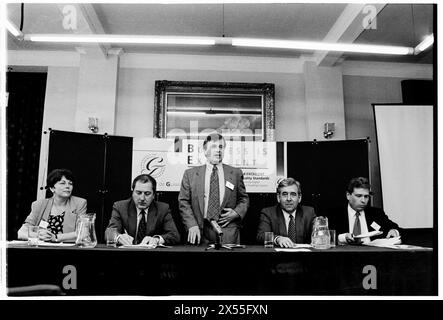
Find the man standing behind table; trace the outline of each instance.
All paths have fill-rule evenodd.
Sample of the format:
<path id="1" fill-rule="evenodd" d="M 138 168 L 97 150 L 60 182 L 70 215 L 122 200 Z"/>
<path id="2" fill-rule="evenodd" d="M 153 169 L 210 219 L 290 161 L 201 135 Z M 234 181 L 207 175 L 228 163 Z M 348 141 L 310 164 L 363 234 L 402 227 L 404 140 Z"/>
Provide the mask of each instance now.
<path id="1" fill-rule="evenodd" d="M 363 177 L 357 177 L 350 180 L 347 188 L 346 195 L 348 202 L 346 207 L 331 210 L 328 214 L 330 229 L 336 229 L 339 244 L 351 244 L 358 245 L 370 242 L 372 238 L 387 238 L 400 236 L 400 229 L 398 225 L 389 219 L 382 209 L 368 206 L 369 198 L 371 194 L 369 180 Z M 382 234 L 371 237 L 355 238 L 355 236 L 367 234 L 369 232 L 379 230 Z"/>
<path id="2" fill-rule="evenodd" d="M 133 180 L 132 187 L 132 197 L 126 200 L 118 201 L 113 204 L 112 215 L 107 228 L 117 228 L 118 235 L 117 242 L 123 245 L 140 244 L 157 245 L 165 244 L 169 245 L 179 243 L 180 237 L 170 212 L 169 205 L 165 203 L 154 200 L 156 191 L 156 181 L 151 175 L 143 174 L 138 176 Z"/>
<path id="3" fill-rule="evenodd" d="M 277 189 L 277 199 L 278 205 L 272 207 L 264 208 L 261 212 L 257 236 L 257 241 L 261 244 L 264 242 L 265 232 L 274 232 L 274 243 L 281 247 L 292 247 L 297 243 L 311 243 L 311 237 L 313 221 L 316 216 L 313 207 L 299 205 L 302 196 L 301 191 L 301 186 L 299 182 L 292 178 L 286 178 L 279 182 Z"/>
<path id="4" fill-rule="evenodd" d="M 192 244 L 215 242 L 217 236 L 210 221 L 215 220 L 221 227 L 223 234 L 223 242 L 239 244 L 240 240 L 239 228 L 248 208 L 249 200 L 243 180 L 243 174 L 241 170 L 222 163 L 226 144 L 225 140 L 222 135 L 215 133 L 207 136 L 203 143 L 203 148 L 207 164 L 186 170 L 183 176 L 179 196 L 179 207 L 183 222 L 188 232 L 187 241 Z"/>

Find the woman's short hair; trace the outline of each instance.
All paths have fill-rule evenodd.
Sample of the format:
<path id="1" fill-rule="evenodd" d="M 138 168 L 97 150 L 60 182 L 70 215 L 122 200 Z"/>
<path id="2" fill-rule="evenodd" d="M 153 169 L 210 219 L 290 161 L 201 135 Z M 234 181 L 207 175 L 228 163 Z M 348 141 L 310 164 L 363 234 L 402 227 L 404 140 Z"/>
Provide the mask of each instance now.
<path id="1" fill-rule="evenodd" d="M 156 193 L 156 187 L 157 183 L 155 179 L 151 175 L 145 174 L 141 174 L 134 179 L 132 183 L 132 189 L 133 191 L 137 182 L 144 183 L 150 182 L 152 186 L 153 192 Z"/>
<path id="2" fill-rule="evenodd" d="M 280 179 L 277 188 L 277 194 L 279 194 L 281 189 L 289 186 L 296 185 L 298 189 L 298 194 L 301 195 L 301 185 L 298 181 L 293 178 L 289 177 L 290 178 Z"/>
<path id="3" fill-rule="evenodd" d="M 62 168 L 60 169 L 55 169 L 53 170 L 48 174 L 46 182 L 47 188 L 51 188 L 64 177 L 68 180 L 70 180 L 74 185 L 75 181 L 75 178 L 73 174 L 70 170 Z"/>
<path id="4" fill-rule="evenodd" d="M 347 188 L 347 192 L 350 194 L 352 194 L 355 188 L 361 188 L 370 190 L 370 184 L 368 179 L 364 177 L 354 177 L 356 178 L 352 178 L 349 183 Z"/>

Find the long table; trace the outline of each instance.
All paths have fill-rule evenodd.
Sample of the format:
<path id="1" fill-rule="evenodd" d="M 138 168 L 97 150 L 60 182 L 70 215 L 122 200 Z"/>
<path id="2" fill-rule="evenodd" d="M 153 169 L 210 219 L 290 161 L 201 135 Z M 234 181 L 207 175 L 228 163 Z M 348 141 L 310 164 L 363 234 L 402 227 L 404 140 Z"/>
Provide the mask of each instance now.
<path id="1" fill-rule="evenodd" d="M 139 295 L 152 296 L 175 295 L 355 295 L 437 295 L 437 277 L 436 258 L 432 249 L 413 249 L 401 250 L 371 247 L 351 246 L 339 246 L 326 250 L 317 250 L 313 249 L 308 252 L 279 252 L 259 246 L 250 246 L 228 250 L 208 250 L 203 246 L 179 246 L 171 248 L 142 249 L 114 248 L 99 244 L 94 248 L 64 247 L 29 247 L 25 245 L 7 245 L 7 286 L 11 288 L 39 284 L 51 284 L 58 285 L 66 295 Z"/>

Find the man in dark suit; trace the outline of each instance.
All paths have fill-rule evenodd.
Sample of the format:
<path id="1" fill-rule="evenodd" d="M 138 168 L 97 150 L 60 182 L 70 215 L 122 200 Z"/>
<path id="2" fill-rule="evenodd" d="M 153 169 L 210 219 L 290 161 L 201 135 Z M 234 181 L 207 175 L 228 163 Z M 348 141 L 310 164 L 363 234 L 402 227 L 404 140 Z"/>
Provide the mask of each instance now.
<path id="1" fill-rule="evenodd" d="M 297 243 L 311 243 L 311 237 L 313 220 L 316 216 L 313 208 L 308 206 L 303 206 L 299 205 L 301 198 L 301 186 L 299 182 L 292 178 L 287 178 L 279 182 L 277 189 L 277 197 L 278 205 L 272 207 L 264 208 L 261 212 L 257 236 L 257 240 L 260 244 L 264 242 L 264 236 L 265 232 L 274 232 L 274 243 L 282 247 L 292 247 Z"/>
<path id="2" fill-rule="evenodd" d="M 348 203 L 346 207 L 331 210 L 328 215 L 330 229 L 336 229 L 338 236 L 338 242 L 341 244 L 363 244 L 371 241 L 371 239 L 396 237 L 400 236 L 400 229 L 398 225 L 389 219 L 382 209 L 368 206 L 370 194 L 370 185 L 368 179 L 363 177 L 352 178 L 349 184 L 346 193 Z M 375 231 L 379 231 L 382 233 L 373 237 L 353 238 L 358 235 L 363 235 Z"/>
<path id="3" fill-rule="evenodd" d="M 119 234 L 117 239 L 118 243 L 123 245 L 138 244 L 158 245 L 159 244 L 175 244 L 179 242 L 180 237 L 170 212 L 169 205 L 165 203 L 154 201 L 156 189 L 156 180 L 148 174 L 143 174 L 136 177 L 132 184 L 132 197 L 129 199 L 115 202 L 113 206 L 112 215 L 109 223 L 108 228 L 116 228 Z"/>
<path id="4" fill-rule="evenodd" d="M 240 243 L 239 228 L 248 208 L 249 200 L 243 180 L 243 174 L 241 170 L 222 163 L 226 142 L 221 134 L 211 134 L 202 142 L 207 164 L 186 170 L 183 176 L 179 196 L 179 207 L 183 222 L 188 232 L 187 241 L 192 244 L 215 242 L 217 235 L 209 221 L 214 220 L 219 224 L 223 233 L 223 240 L 224 244 L 233 243 Z"/>

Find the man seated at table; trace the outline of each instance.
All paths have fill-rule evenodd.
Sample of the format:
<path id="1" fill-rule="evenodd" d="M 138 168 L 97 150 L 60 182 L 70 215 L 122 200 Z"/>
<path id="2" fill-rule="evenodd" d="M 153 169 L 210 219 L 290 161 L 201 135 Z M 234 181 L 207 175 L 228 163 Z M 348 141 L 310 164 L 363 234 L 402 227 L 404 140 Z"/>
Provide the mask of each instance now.
<path id="1" fill-rule="evenodd" d="M 332 210 L 328 213 L 329 225 L 329 229 L 335 229 L 338 235 L 338 240 L 339 244 L 351 244 L 360 245 L 371 241 L 371 239 L 396 237 L 400 236 L 400 229 L 398 225 L 389 219 L 382 209 L 368 206 L 369 200 L 371 194 L 369 180 L 363 177 L 357 177 L 350 180 L 347 188 L 346 195 L 348 202 L 346 207 L 339 208 Z M 355 238 L 355 236 L 368 234 L 368 232 L 377 231 L 383 232 L 381 234 L 371 237 Z"/>
<path id="2" fill-rule="evenodd" d="M 118 235 L 117 242 L 122 245 L 139 244 L 157 245 L 162 244 L 172 245 L 179 242 L 180 237 L 170 211 L 169 205 L 165 203 L 154 200 L 156 191 L 156 181 L 151 175 L 143 174 L 136 177 L 132 183 L 132 197 L 126 200 L 118 201 L 113 204 L 112 215 L 107 228 L 117 228 Z"/>
<path id="3" fill-rule="evenodd" d="M 257 241 L 261 244 L 264 242 L 265 232 L 274 232 L 274 243 L 282 247 L 292 247 L 297 243 L 311 243 L 311 237 L 313 220 L 316 216 L 313 207 L 299 205 L 301 200 L 301 186 L 299 182 L 292 178 L 286 178 L 279 182 L 277 189 L 277 199 L 278 205 L 262 209 L 258 228 Z"/>

